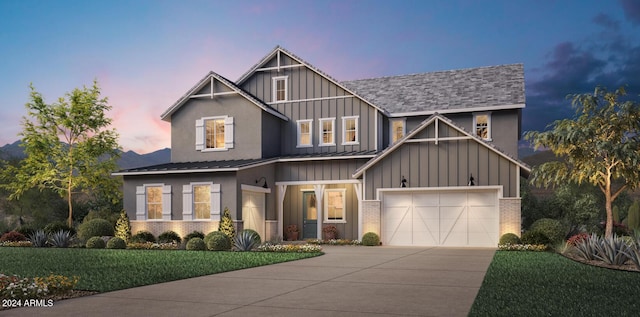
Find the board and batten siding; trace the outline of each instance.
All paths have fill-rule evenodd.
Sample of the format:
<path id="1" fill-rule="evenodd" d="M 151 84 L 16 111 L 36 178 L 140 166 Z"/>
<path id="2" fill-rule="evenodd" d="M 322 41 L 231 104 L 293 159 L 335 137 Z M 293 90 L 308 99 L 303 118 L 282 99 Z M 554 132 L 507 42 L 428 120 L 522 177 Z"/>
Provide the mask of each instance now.
<path id="1" fill-rule="evenodd" d="M 426 127 L 412 138 L 421 142 L 405 142 L 374 165 L 368 168 L 364 174 L 365 186 L 365 199 L 376 199 L 376 188 L 399 188 L 403 177 L 407 180 L 407 187 L 441 187 L 468 186 L 470 176 L 473 175 L 476 186 L 502 185 L 504 197 L 517 197 L 518 175 L 518 166 L 511 161 L 473 139 L 449 140 L 429 141 L 424 139 L 433 139 L 435 135 L 435 124 Z M 464 136 L 460 132 L 447 125 L 440 122 L 438 133 L 439 138 Z"/>
<path id="2" fill-rule="evenodd" d="M 288 155 L 345 152 L 356 152 L 374 150 L 376 146 L 375 119 L 376 109 L 319 74 L 303 66 L 292 68 L 287 68 L 279 70 L 258 71 L 242 83 L 242 88 L 266 103 L 291 120 L 281 125 L 281 155 Z M 342 117 L 358 116 L 358 144 L 352 145 L 342 145 L 343 132 Z M 335 134 L 335 146 L 319 146 L 320 140 L 320 118 L 335 118 L 334 128 Z M 312 147 L 297 147 L 297 120 L 312 119 Z M 287 101 L 273 103 L 273 77 L 287 76 Z M 282 54 L 280 66 L 293 64 L 290 58 Z M 264 67 L 275 67 L 275 61 L 268 62 Z"/>
<path id="3" fill-rule="evenodd" d="M 366 159 L 338 159 L 334 160 L 314 161 L 290 162 L 277 163 L 276 174 L 276 179 L 283 182 L 290 181 L 317 181 L 340 180 L 353 180 L 352 175 L 356 169 L 365 163 Z"/>
<path id="4" fill-rule="evenodd" d="M 325 190 L 330 189 L 345 189 L 345 211 L 346 223 L 330 223 L 338 228 L 338 237 L 341 239 L 359 239 L 358 234 L 358 203 L 353 184 L 331 184 L 325 186 Z M 303 227 L 303 200 L 302 196 L 304 191 L 313 192 L 314 190 L 313 185 L 303 185 L 299 186 L 287 186 L 287 190 L 283 204 L 283 224 L 285 228 L 291 224 L 296 224 L 301 231 Z M 302 238 L 302 232 L 299 237 Z"/>

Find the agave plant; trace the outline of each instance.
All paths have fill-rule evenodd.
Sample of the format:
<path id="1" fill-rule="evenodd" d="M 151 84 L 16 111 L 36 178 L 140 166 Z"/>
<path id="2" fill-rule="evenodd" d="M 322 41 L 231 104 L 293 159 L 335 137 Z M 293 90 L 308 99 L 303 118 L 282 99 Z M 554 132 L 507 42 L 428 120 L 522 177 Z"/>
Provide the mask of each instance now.
<path id="1" fill-rule="evenodd" d="M 595 258 L 599 259 L 608 264 L 615 265 L 623 265 L 629 258 L 627 254 L 629 248 L 623 239 L 621 239 L 614 234 L 612 238 L 603 238 L 595 245 L 596 251 Z"/>
<path id="2" fill-rule="evenodd" d="M 51 234 L 50 242 L 54 247 L 58 247 L 65 248 L 69 246 L 71 241 L 72 236 L 71 235 L 69 231 L 64 230 L 60 230 Z"/>
<path id="3" fill-rule="evenodd" d="M 48 237 L 44 230 L 37 230 L 29 236 L 29 240 L 31 243 L 33 247 L 46 247 L 48 241 Z"/>
<path id="4" fill-rule="evenodd" d="M 640 271 L 640 249 L 637 248 L 637 246 L 631 246 L 625 251 L 623 251 L 629 258 Z"/>
<path id="5" fill-rule="evenodd" d="M 259 245 L 259 239 L 257 235 L 254 231 L 247 230 L 243 230 L 234 237 L 233 242 L 235 250 L 240 251 L 250 251 Z"/>
<path id="6" fill-rule="evenodd" d="M 575 244 L 575 251 L 577 255 L 581 258 L 585 260 L 594 260 L 597 252 L 596 246 L 599 242 L 600 238 L 596 234 L 592 234 L 584 239 L 578 240 Z"/>

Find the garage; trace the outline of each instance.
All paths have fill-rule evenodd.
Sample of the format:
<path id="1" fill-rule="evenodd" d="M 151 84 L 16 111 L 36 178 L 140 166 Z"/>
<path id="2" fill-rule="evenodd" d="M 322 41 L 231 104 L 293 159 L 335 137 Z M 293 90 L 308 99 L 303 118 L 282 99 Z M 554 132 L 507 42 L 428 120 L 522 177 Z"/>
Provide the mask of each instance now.
<path id="1" fill-rule="evenodd" d="M 499 220 L 498 189 L 492 188 L 478 189 L 471 189 L 466 187 L 459 189 L 452 189 L 444 190 L 440 189 L 406 190 L 382 191 L 382 209 L 381 238 L 384 245 L 411 246 L 497 247 L 499 238 Z"/>
<path id="2" fill-rule="evenodd" d="M 265 234 L 265 194 L 261 192 L 256 192 L 244 190 L 242 193 L 242 212 L 244 223 L 243 228 L 255 230 L 264 240 Z"/>

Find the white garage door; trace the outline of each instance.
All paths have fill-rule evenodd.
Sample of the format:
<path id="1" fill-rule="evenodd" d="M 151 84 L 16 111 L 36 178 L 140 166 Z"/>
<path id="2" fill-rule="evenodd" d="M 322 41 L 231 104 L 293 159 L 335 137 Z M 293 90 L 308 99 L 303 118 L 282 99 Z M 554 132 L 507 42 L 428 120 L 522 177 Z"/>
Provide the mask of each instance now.
<path id="1" fill-rule="evenodd" d="M 382 237 L 383 243 L 388 245 L 441 246 L 465 246 L 496 247 L 498 243 L 499 229 L 499 216 L 497 198 L 497 192 L 493 190 L 480 190 L 466 191 L 431 191 L 389 192 L 383 194 Z"/>

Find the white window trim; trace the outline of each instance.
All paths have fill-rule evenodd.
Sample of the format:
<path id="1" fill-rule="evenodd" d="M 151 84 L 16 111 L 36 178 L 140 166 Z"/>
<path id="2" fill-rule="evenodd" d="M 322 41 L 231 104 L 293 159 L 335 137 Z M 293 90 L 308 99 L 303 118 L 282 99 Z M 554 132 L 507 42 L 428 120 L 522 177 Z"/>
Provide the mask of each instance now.
<path id="1" fill-rule="evenodd" d="M 389 136 L 389 140 L 390 144 L 392 144 L 398 141 L 399 139 L 395 141 L 393 139 L 395 131 L 394 131 L 393 127 L 393 123 L 396 122 L 402 122 L 402 124 L 403 132 L 402 130 L 403 138 L 406 134 L 406 118 L 398 118 L 396 119 L 390 119 L 389 122 L 389 132 L 390 130 Z"/>
<path id="2" fill-rule="evenodd" d="M 325 189 L 323 196 L 323 212 L 322 210 L 324 220 L 322 221 L 325 223 L 346 223 L 346 188 L 339 188 L 337 189 Z M 329 192 L 342 192 L 342 201 L 343 205 L 342 212 L 342 220 L 328 220 L 329 201 L 328 203 Z"/>
<path id="3" fill-rule="evenodd" d="M 288 76 L 278 76 L 272 78 L 272 101 L 273 103 L 286 102 L 288 101 Z M 277 81 L 279 81 L 280 80 L 284 80 L 284 85 L 285 89 L 284 94 L 284 99 L 282 100 L 277 100 Z"/>
<path id="4" fill-rule="evenodd" d="M 136 220 L 157 221 L 162 221 L 171 220 L 171 185 L 166 185 L 163 183 L 152 183 L 150 184 L 144 184 L 141 186 L 136 186 Z M 162 219 L 148 219 L 146 190 L 149 187 L 162 187 Z"/>
<path id="5" fill-rule="evenodd" d="M 486 115 L 487 117 L 487 138 L 483 138 L 483 140 L 490 141 L 492 141 L 492 127 L 491 112 L 476 112 L 478 113 L 473 113 L 473 124 L 472 129 L 474 137 L 475 136 L 477 136 L 476 132 L 477 126 L 477 116 Z"/>
<path id="6" fill-rule="evenodd" d="M 359 144 L 359 116 L 345 116 L 347 117 L 342 117 L 342 145 L 355 145 Z M 346 138 L 347 133 L 346 128 L 346 121 L 349 120 L 353 120 L 351 119 L 355 120 L 355 141 L 347 141 Z"/>
<path id="7" fill-rule="evenodd" d="M 203 117 L 196 120 L 196 150 L 202 152 L 212 152 L 227 151 L 232 148 L 234 148 L 234 122 L 233 117 L 225 116 L 213 116 L 209 117 Z M 205 122 L 209 120 L 224 120 L 225 129 L 224 134 L 225 146 L 221 148 L 206 148 L 206 133 Z"/>
<path id="8" fill-rule="evenodd" d="M 335 124 L 335 117 L 331 117 L 333 118 L 323 118 L 319 119 L 319 146 L 335 146 L 336 133 Z M 331 122 L 332 126 L 332 139 L 330 143 L 323 143 L 323 122 L 327 121 L 325 122 Z"/>
<path id="9" fill-rule="evenodd" d="M 301 120 L 297 120 L 297 148 L 306 148 L 313 147 L 313 119 L 305 119 Z M 301 123 L 309 123 L 310 144 L 304 144 L 306 145 L 301 144 Z"/>
<path id="10" fill-rule="evenodd" d="M 221 197 L 220 184 L 215 184 L 212 182 L 192 182 L 187 185 L 183 185 L 183 212 L 182 214 L 183 220 L 194 221 L 220 221 Z M 193 194 L 193 187 L 199 185 L 207 185 L 211 187 L 210 218 L 208 219 L 198 219 L 194 218 L 193 209 L 194 211 Z"/>

